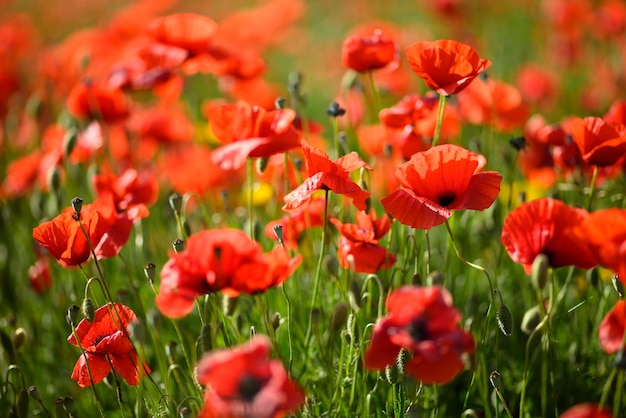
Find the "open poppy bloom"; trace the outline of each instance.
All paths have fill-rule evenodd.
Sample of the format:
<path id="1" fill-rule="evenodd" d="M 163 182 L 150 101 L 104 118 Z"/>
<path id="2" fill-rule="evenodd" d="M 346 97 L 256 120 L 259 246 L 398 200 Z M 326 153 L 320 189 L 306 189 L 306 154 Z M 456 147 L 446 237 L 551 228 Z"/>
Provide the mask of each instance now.
<path id="1" fill-rule="evenodd" d="M 157 306 L 166 315 L 173 318 L 181 317 L 191 312 L 196 297 L 207 293 L 221 291 L 231 295 L 236 295 L 240 293 L 251 294 L 262 292 L 285 281 L 297 267 L 301 260 L 300 256 L 290 259 L 287 250 L 279 246 L 269 253 L 263 253 L 260 244 L 250 239 L 243 231 L 232 229 L 215 229 L 202 231 L 189 237 L 182 252 L 170 254 L 170 258 L 162 268 L 160 292 L 156 299 Z"/>
<path id="2" fill-rule="evenodd" d="M 586 220 L 589 215 L 585 210 L 571 207 L 558 200 L 547 198 L 543 198 L 522 204 L 507 215 L 502 229 L 501 240 L 509 255 L 514 261 L 523 265 L 528 274 L 536 257 L 541 254 L 548 256 L 550 266 L 554 268 L 571 265 L 585 269 L 591 268 L 597 264 L 591 248 L 587 240 L 578 235 L 577 228 Z"/>
<path id="3" fill-rule="evenodd" d="M 107 196 L 111 196 L 116 207 L 119 212 L 127 210 L 134 205 L 141 204 L 150 205 L 157 201 L 158 193 L 158 182 L 152 173 L 146 172 L 139 173 L 137 170 L 130 168 L 118 176 L 108 170 L 96 175 L 92 179 L 92 183 L 96 192 L 99 197 Z"/>
<path id="4" fill-rule="evenodd" d="M 579 404 L 571 407 L 561 414 L 558 418 L 612 418 L 613 416 L 612 412 L 605 408 L 601 408 L 597 405 L 589 403 Z"/>
<path id="5" fill-rule="evenodd" d="M 483 210 L 491 206 L 499 193 L 502 176 L 498 173 L 493 171 L 479 172 L 480 168 L 484 165 L 484 157 L 456 145 L 444 144 L 413 155 L 410 160 L 402 164 L 396 171 L 396 175 L 402 187 L 383 198 L 381 202 L 388 213 L 405 225 L 420 229 L 429 229 L 434 226 L 442 224 L 452 214 L 451 210 L 461 210 L 466 209 Z"/>
<path id="6" fill-rule="evenodd" d="M 155 19 L 147 28 L 147 33 L 159 43 L 183 49 L 193 53 L 198 53 L 206 51 L 218 30 L 218 26 L 216 22 L 208 17 L 192 13 L 175 13 Z"/>
<path id="7" fill-rule="evenodd" d="M 268 157 L 298 147 L 300 143 L 300 135 L 293 124 L 296 114 L 292 109 L 284 109 L 269 111 L 241 100 L 234 104 L 211 104 L 205 108 L 206 115 L 210 123 L 211 129 L 216 138 L 225 144 L 213 151 L 212 157 L 214 162 L 223 169 L 234 170 L 242 167 L 247 157 Z"/>
<path id="8" fill-rule="evenodd" d="M 204 407 L 197 417 L 206 418 L 230 417 L 235 418 L 277 418 L 294 411 L 304 403 L 305 397 L 300 387 L 290 379 L 280 361 L 270 359 L 271 343 L 267 337 L 258 335 L 247 343 L 230 349 L 223 349 L 208 354 L 199 361 L 197 376 L 198 382 L 206 387 Z"/>
<path id="9" fill-rule="evenodd" d="M 370 344 L 365 354 L 365 368 L 379 370 L 395 363 L 401 349 L 408 349 L 411 355 L 405 366 L 407 374 L 426 384 L 445 384 L 455 378 L 465 367 L 461 358 L 463 354 L 471 354 L 474 350 L 474 341 L 472 335 L 459 327 L 461 316 L 457 309 L 453 306 L 451 296 L 447 290 L 437 287 L 403 286 L 393 291 L 385 302 L 389 315 L 378 320 L 374 328 Z"/>
<path id="10" fill-rule="evenodd" d="M 598 264 L 617 272 L 622 283 L 626 283 L 626 211 L 615 208 L 611 208 L 592 212 L 587 217 L 580 225 L 578 231 L 580 238 L 589 242 L 597 259 Z"/>
<path id="11" fill-rule="evenodd" d="M 372 169 L 355 152 L 345 155 L 333 162 L 325 152 L 302 141 L 302 148 L 306 161 L 306 168 L 309 177 L 299 186 L 285 196 L 283 210 L 292 210 L 298 208 L 307 201 L 316 190 L 330 190 L 338 194 L 343 194 L 352 199 L 355 206 L 360 210 L 366 210 L 366 203 L 369 193 L 365 191 L 349 177 L 351 171 L 361 168 Z"/>
<path id="12" fill-rule="evenodd" d="M 281 219 L 273 221 L 267 224 L 264 232 L 267 237 L 273 239 L 278 240 L 273 228 L 279 225 L 282 227 L 282 236 L 283 242 L 286 248 L 291 249 L 297 248 L 300 236 L 305 230 L 315 227 L 324 226 L 323 215 L 325 202 L 323 198 L 315 198 L 305 205 L 284 215 Z"/>
<path id="13" fill-rule="evenodd" d="M 345 40 L 342 45 L 342 62 L 344 66 L 358 72 L 366 72 L 371 70 L 383 68 L 389 65 L 397 65 L 398 59 L 399 58 L 395 42 L 380 29 L 376 29 L 370 36 L 352 35 Z"/>
<path id="14" fill-rule="evenodd" d="M 68 207 L 59 215 L 52 220 L 43 223 L 33 229 L 33 238 L 49 251 L 51 255 L 55 258 L 64 266 L 75 266 L 83 263 L 89 259 L 91 253 L 89 244 L 78 222 L 78 216 L 72 207 Z M 105 234 L 115 222 L 115 208 L 110 199 L 97 199 L 91 204 L 83 205 L 80 214 L 82 224 L 93 246 L 97 245 Z"/>
<path id="15" fill-rule="evenodd" d="M 446 96 L 460 92 L 476 77 L 491 65 L 491 61 L 480 58 L 476 51 L 470 46 L 453 40 L 439 40 L 432 42 L 417 42 L 407 47 L 405 51 L 411 68 L 416 74 L 424 80 L 429 88 L 435 90 L 440 94 Z"/>
<path id="16" fill-rule="evenodd" d="M 600 325 L 598 332 L 599 341 L 604 351 L 608 354 L 612 354 L 618 352 L 622 347 L 622 343 L 625 329 L 626 329 L 626 300 L 619 300 L 611 311 L 605 316 Z"/>
<path id="17" fill-rule="evenodd" d="M 580 151 L 583 160 L 589 164 L 599 166 L 607 166 L 615 164 L 618 160 L 626 154 L 626 137 L 622 136 L 615 128 L 601 118 L 597 117 L 587 117 L 583 119 L 579 118 L 573 118 L 569 119 L 564 122 L 564 127 L 572 136 Z"/>
<path id="18" fill-rule="evenodd" d="M 93 322 L 88 322 L 86 318 L 81 321 L 76 328 L 76 332 L 68 337 L 68 342 L 76 346 L 81 346 L 85 353 L 79 357 L 72 374 L 72 379 L 76 381 L 80 387 L 87 387 L 100 382 L 111 372 L 112 368 L 130 385 L 139 385 L 139 378 L 150 371 L 146 364 L 140 365 L 134 348 L 130 340 L 127 329 L 130 323 L 136 320 L 136 315 L 130 308 L 118 303 L 112 304 L 110 303 L 95 310 Z"/>
<path id="19" fill-rule="evenodd" d="M 329 220 L 337 227 L 341 235 L 339 238 L 338 251 L 338 259 L 342 268 L 350 268 L 359 273 L 375 273 L 379 270 L 389 268 L 395 263 L 396 259 L 395 255 L 387 252 L 385 248 L 377 243 L 389 231 L 391 224 L 389 217 L 385 214 L 378 220 L 375 210 L 370 210 L 370 214 L 360 211 L 356 213 L 356 224 L 344 224 L 337 219 L 333 218 Z M 348 256 L 352 257 L 353 262 L 349 262 Z"/>
<path id="20" fill-rule="evenodd" d="M 128 103 L 124 94 L 121 89 L 108 86 L 104 83 L 88 81 L 76 84 L 67 97 L 66 105 L 71 115 L 77 118 L 94 119 L 100 119 L 106 122 L 114 122 L 127 117 L 130 112 Z"/>

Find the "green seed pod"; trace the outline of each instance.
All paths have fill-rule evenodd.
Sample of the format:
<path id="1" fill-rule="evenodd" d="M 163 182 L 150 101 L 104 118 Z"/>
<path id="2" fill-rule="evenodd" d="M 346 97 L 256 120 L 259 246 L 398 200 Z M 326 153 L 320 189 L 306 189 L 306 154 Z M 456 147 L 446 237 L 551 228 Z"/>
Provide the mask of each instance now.
<path id="1" fill-rule="evenodd" d="M 39 402 L 42 402 L 42 398 L 36 387 L 37 386 L 30 386 L 27 391 L 28 395 L 29 395 L 34 399 Z"/>
<path id="2" fill-rule="evenodd" d="M 331 277 L 336 278 L 338 277 L 339 266 L 338 262 L 337 257 L 331 254 L 329 254 L 323 257 L 323 263 L 325 270 Z"/>
<path id="3" fill-rule="evenodd" d="M 71 205 L 74 211 L 77 215 L 80 215 L 82 209 L 83 203 L 83 199 L 79 197 L 72 198 Z"/>
<path id="4" fill-rule="evenodd" d="M 154 283 L 154 282 L 156 275 L 156 265 L 152 263 L 149 263 L 144 266 L 144 271 L 146 278 L 151 282 L 149 283 Z"/>
<path id="5" fill-rule="evenodd" d="M 272 327 L 274 331 L 276 331 L 280 325 L 281 321 L 281 317 L 280 313 L 276 312 L 272 314 L 272 315 L 270 318 L 270 322 Z"/>
<path id="6" fill-rule="evenodd" d="M 339 331 L 346 323 L 349 310 L 347 305 L 342 302 L 337 304 L 333 312 L 330 325 L 331 332 L 335 333 Z"/>
<path id="7" fill-rule="evenodd" d="M 537 290 L 543 290 L 548 280 L 549 260 L 548 256 L 542 253 L 535 257 L 535 260 L 533 261 L 531 273 L 530 277 L 533 287 Z"/>
<path id="8" fill-rule="evenodd" d="M 521 329 L 524 333 L 528 334 L 532 333 L 539 324 L 541 320 L 541 314 L 539 306 L 534 306 L 525 312 L 521 325 Z"/>
<path id="9" fill-rule="evenodd" d="M 510 310 L 506 304 L 501 304 L 496 314 L 496 318 L 498 327 L 502 333 L 506 336 L 511 336 L 513 327 L 513 319 L 512 314 Z"/>
<path id="10" fill-rule="evenodd" d="M 269 163 L 269 157 L 262 157 L 256 159 L 256 169 L 259 174 L 263 174 L 267 167 Z"/>
<path id="11" fill-rule="evenodd" d="M 94 321 L 95 315 L 95 307 L 93 301 L 89 298 L 88 297 L 83 300 L 82 305 L 82 311 L 83 315 L 87 320 L 90 324 Z"/>
<path id="12" fill-rule="evenodd" d="M 177 253 L 184 251 L 185 247 L 185 241 L 181 239 L 176 239 L 172 244 L 173 250 Z"/>

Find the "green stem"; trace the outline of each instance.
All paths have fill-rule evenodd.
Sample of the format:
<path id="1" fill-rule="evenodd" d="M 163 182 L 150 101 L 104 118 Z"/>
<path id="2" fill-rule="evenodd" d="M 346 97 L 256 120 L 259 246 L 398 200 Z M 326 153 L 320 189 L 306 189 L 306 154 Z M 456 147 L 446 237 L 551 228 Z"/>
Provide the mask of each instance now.
<path id="1" fill-rule="evenodd" d="M 590 186 L 589 191 L 589 195 L 587 205 L 587 211 L 591 211 L 591 207 L 594 194 L 597 180 L 598 172 L 599 170 L 597 165 L 594 165 L 592 177 Z"/>
<path id="2" fill-rule="evenodd" d="M 254 222 L 253 193 L 254 183 L 253 162 L 252 158 L 247 158 L 247 172 L 248 194 L 248 210 L 249 232 L 250 237 L 253 241 L 255 239 Z"/>
<path id="3" fill-rule="evenodd" d="M 432 147 L 434 147 L 438 144 L 442 125 L 445 107 L 446 100 L 446 96 L 440 94 L 439 99 L 436 129 L 434 135 L 432 142 Z"/>
<path id="4" fill-rule="evenodd" d="M 371 70 L 369 71 L 368 72 L 368 78 L 374 102 L 375 109 L 374 110 L 374 114 L 376 118 L 378 114 L 378 112 L 381 108 L 381 104 L 380 97 L 378 90 L 376 86 L 372 70 Z"/>

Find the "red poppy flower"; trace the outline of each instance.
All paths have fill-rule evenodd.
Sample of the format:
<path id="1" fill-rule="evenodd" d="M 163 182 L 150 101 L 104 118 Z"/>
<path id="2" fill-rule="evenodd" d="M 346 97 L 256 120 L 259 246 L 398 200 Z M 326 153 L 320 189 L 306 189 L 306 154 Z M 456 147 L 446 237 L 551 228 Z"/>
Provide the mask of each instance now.
<path id="1" fill-rule="evenodd" d="M 397 65 L 399 58 L 396 43 L 380 29 L 375 29 L 371 35 L 352 35 L 343 42 L 342 49 L 342 62 L 344 66 L 358 72 L 366 72 L 372 70 L 383 68 L 389 65 Z"/>
<path id="2" fill-rule="evenodd" d="M 40 167 L 43 157 L 42 153 L 38 150 L 26 155 L 15 159 L 8 164 L 5 178 L 0 189 L 3 195 L 12 198 L 16 198 L 27 194 L 32 188 L 38 177 Z"/>
<path id="3" fill-rule="evenodd" d="M 575 405 L 568 409 L 559 416 L 559 418 L 612 418 L 613 416 L 612 412 L 605 408 L 601 408 L 597 405 L 589 403 Z"/>
<path id="4" fill-rule="evenodd" d="M 191 312 L 196 296 L 213 292 L 222 291 L 232 295 L 240 293 L 252 294 L 264 291 L 283 282 L 290 276 L 300 263 L 300 256 L 290 259 L 287 250 L 279 246 L 269 253 L 263 253 L 260 244 L 250 239 L 243 231 L 231 229 L 215 229 L 200 232 L 189 237 L 185 244 L 185 250 L 171 255 L 161 271 L 161 281 L 160 292 L 156 299 L 157 306 L 166 315 L 174 318 L 183 316 Z"/>
<path id="5" fill-rule="evenodd" d="M 454 145 L 444 144 L 413 155 L 410 160 L 401 165 L 396 171 L 396 176 L 403 186 L 380 201 L 388 213 L 405 225 L 421 229 L 428 229 L 442 223 L 451 216 L 451 210 L 461 210 L 465 209 L 484 210 L 492 205 L 499 192 L 502 178 L 500 174 L 493 171 L 479 172 L 480 167 L 484 164 L 484 157 Z"/>
<path id="6" fill-rule="evenodd" d="M 378 220 L 375 210 L 370 210 L 370 214 L 360 211 L 356 213 L 356 224 L 344 224 L 337 219 L 333 218 L 329 220 L 336 226 L 340 233 L 338 248 L 338 257 L 340 264 L 343 268 L 350 268 L 359 273 L 375 273 L 379 270 L 389 268 L 395 263 L 396 259 L 394 254 L 388 253 L 386 249 L 378 244 L 379 240 L 389 231 L 391 224 L 389 217 L 385 214 Z M 348 260 L 348 256 L 352 256 L 352 261 Z"/>
<path id="7" fill-rule="evenodd" d="M 491 61 L 480 58 L 475 50 L 468 45 L 452 40 L 440 40 L 432 42 L 417 42 L 407 47 L 405 51 L 411 68 L 415 73 L 425 81 L 428 87 L 445 96 L 457 93 L 464 89 L 470 82 L 491 65 Z"/>
<path id="8" fill-rule="evenodd" d="M 33 238 L 47 249 L 53 257 L 57 259 L 64 267 L 82 264 L 90 258 L 90 246 L 79 224 L 77 216 L 73 208 L 69 207 L 51 221 L 45 222 L 33 229 Z M 80 215 L 81 222 L 90 239 L 92 245 L 96 246 L 115 221 L 115 208 L 110 199 L 97 199 L 91 204 L 83 205 Z"/>
<path id="9" fill-rule="evenodd" d="M 66 102 L 67 108 L 71 115 L 77 118 L 94 119 L 101 119 L 107 122 L 113 122 L 127 117 L 130 113 L 128 104 L 124 94 L 120 89 L 110 87 L 102 83 L 88 81 L 76 84 L 69 94 Z"/>
<path id="10" fill-rule="evenodd" d="M 580 151 L 583 160 L 589 164 L 600 166 L 607 166 L 615 164 L 626 152 L 626 137 L 621 136 L 617 130 L 602 119 L 598 117 L 587 117 L 583 119 L 579 118 L 571 118 L 564 122 L 564 127 L 572 136 Z"/>
<path id="11" fill-rule="evenodd" d="M 296 114 L 292 109 L 284 109 L 272 111 L 267 111 L 262 108 L 240 100 L 235 104 L 211 104 L 204 108 L 213 133 L 217 139 L 226 144 L 213 151 L 212 157 L 214 162 L 223 168 L 231 170 L 242 167 L 247 157 L 268 157 L 298 147 L 300 143 L 300 135 L 293 125 Z"/>
<path id="12" fill-rule="evenodd" d="M 257 335 L 249 342 L 237 347 L 211 352 L 198 362 L 198 382 L 206 387 L 205 398 L 205 405 L 198 416 L 202 418 L 216 418 L 220 417 L 239 418 L 247 417 L 262 418 L 278 418 L 296 410 L 304 403 L 305 397 L 300 387 L 290 379 L 280 361 L 270 359 L 271 344 L 266 336 Z"/>
<path id="13" fill-rule="evenodd" d="M 79 357 L 72 374 L 72 379 L 76 381 L 80 387 L 87 387 L 100 382 L 109 374 L 112 368 L 130 385 L 138 385 L 140 376 L 150 372 L 147 364 L 140 365 L 127 330 L 130 323 L 136 320 L 136 315 L 130 308 L 119 303 L 109 304 L 96 309 L 93 322 L 89 322 L 86 318 L 81 321 L 76 328 L 76 332 L 68 336 L 68 342 L 76 346 L 81 346 L 85 353 Z"/>
<path id="14" fill-rule="evenodd" d="M 591 268 L 597 264 L 587 240 L 578 236 L 576 228 L 586 220 L 589 215 L 585 210 L 571 207 L 560 201 L 549 198 L 542 198 L 523 204 L 509 213 L 505 219 L 502 230 L 501 241 L 512 259 L 516 262 L 522 264 L 528 274 L 537 255 L 544 254 L 548 256 L 550 262 L 550 266 L 555 268 L 570 265 L 585 269 Z"/>
<path id="15" fill-rule="evenodd" d="M 277 240 L 274 228 L 279 225 L 282 227 L 282 232 L 283 242 L 286 248 L 291 249 L 297 249 L 300 236 L 304 231 L 314 227 L 324 226 L 323 216 L 324 206 L 325 203 L 323 198 L 316 198 L 311 200 L 308 204 L 304 205 L 293 211 L 289 212 L 281 219 L 268 223 L 265 228 L 265 235 L 273 240 Z"/>
<path id="16" fill-rule="evenodd" d="M 203 52 L 207 50 L 218 28 L 217 22 L 208 17 L 191 13 L 177 13 L 162 17 L 157 19 L 150 24 L 147 30 L 148 34 L 157 41 L 163 44 L 173 46 L 187 50 L 194 53 Z"/>
<path id="17" fill-rule="evenodd" d="M 617 352 L 621 349 L 625 330 L 626 330 L 626 301 L 622 300 L 619 300 L 611 311 L 605 316 L 600 325 L 598 333 L 600 344 L 605 352 L 608 354 L 613 354 Z"/>
<path id="18" fill-rule="evenodd" d="M 52 279 L 48 260 L 45 256 L 41 255 L 34 264 L 30 267 L 28 271 L 29 279 L 31 286 L 35 291 L 35 292 L 40 294 L 47 290 L 51 287 L 52 283 Z"/>
<path id="19" fill-rule="evenodd" d="M 457 309 L 453 307 L 451 296 L 447 290 L 437 287 L 404 286 L 392 291 L 386 302 L 388 313 L 386 317 L 379 319 L 374 328 L 370 344 L 365 354 L 365 368 L 379 370 L 395 363 L 400 351 L 404 348 L 410 351 L 411 355 L 405 366 L 406 373 L 426 384 L 447 384 L 465 368 L 461 356 L 465 354 L 471 354 L 474 350 L 474 341 L 472 335 L 459 327 L 461 316 Z"/>
<path id="20" fill-rule="evenodd" d="M 149 216 L 149 209 L 143 204 L 135 204 L 126 210 L 115 215 L 114 221 L 107 231 L 103 235 L 99 242 L 94 245 L 95 254 L 98 259 L 107 258 L 111 258 L 115 256 L 119 253 L 130 237 L 131 232 L 135 221 Z"/>
<path id="21" fill-rule="evenodd" d="M 316 190 L 330 190 L 338 194 L 343 194 L 352 199 L 355 206 L 360 210 L 366 210 L 366 203 L 369 193 L 362 190 L 360 186 L 349 178 L 350 172 L 359 168 L 372 169 L 354 152 L 343 156 L 333 162 L 325 152 L 302 141 L 302 148 L 307 164 L 307 172 L 309 177 L 299 186 L 284 197 L 284 203 L 283 210 L 294 210 L 306 202 Z"/>
<path id="22" fill-rule="evenodd" d="M 523 102 L 522 97 L 517 88 L 501 81 L 490 78 L 483 80 L 479 78 L 470 84 L 467 88 L 457 95 L 458 107 L 461 116 L 470 123 L 479 125 L 484 124 L 494 125 L 499 131 L 507 132 L 521 128 L 528 117 L 529 111 L 528 106 Z"/>
<path id="23" fill-rule="evenodd" d="M 579 230 L 580 239 L 590 243 L 596 255 L 599 264 L 618 273 L 621 281 L 626 284 L 626 240 L 626 211 L 614 208 L 592 212 L 581 224 Z"/>
<path id="24" fill-rule="evenodd" d="M 553 106 L 557 97 L 559 82 L 559 78 L 556 72 L 536 64 L 527 64 L 522 66 L 518 72 L 516 80 L 516 84 L 522 96 L 528 103 L 541 106 L 544 109 L 548 109 Z"/>
<path id="25" fill-rule="evenodd" d="M 139 173 L 136 169 L 129 168 L 118 176 L 106 169 L 100 174 L 94 175 L 92 179 L 92 183 L 97 194 L 100 197 L 110 196 L 119 212 L 124 211 L 135 205 L 140 204 L 150 205 L 157 201 L 158 193 L 158 184 L 156 179 L 152 173 L 145 171 Z"/>

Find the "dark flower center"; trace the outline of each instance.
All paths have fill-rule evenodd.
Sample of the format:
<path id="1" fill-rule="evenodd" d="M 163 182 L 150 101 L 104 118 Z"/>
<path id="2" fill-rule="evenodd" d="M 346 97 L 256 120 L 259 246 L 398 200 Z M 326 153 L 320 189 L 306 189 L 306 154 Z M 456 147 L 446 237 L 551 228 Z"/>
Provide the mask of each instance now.
<path id="1" fill-rule="evenodd" d="M 449 191 L 445 191 L 447 192 L 443 192 L 438 195 L 438 201 L 441 206 L 446 207 L 452 203 L 453 203 L 456 198 L 456 193 Z"/>
<path id="2" fill-rule="evenodd" d="M 241 398 L 247 402 L 251 402 L 256 396 L 266 383 L 266 379 L 262 379 L 246 374 L 244 374 L 239 381 L 238 392 Z"/>
<path id="3" fill-rule="evenodd" d="M 417 317 L 406 326 L 406 330 L 415 342 L 419 342 L 424 341 L 430 339 L 428 331 L 428 324 L 426 318 L 422 317 Z"/>

